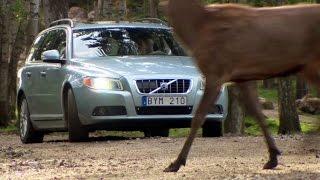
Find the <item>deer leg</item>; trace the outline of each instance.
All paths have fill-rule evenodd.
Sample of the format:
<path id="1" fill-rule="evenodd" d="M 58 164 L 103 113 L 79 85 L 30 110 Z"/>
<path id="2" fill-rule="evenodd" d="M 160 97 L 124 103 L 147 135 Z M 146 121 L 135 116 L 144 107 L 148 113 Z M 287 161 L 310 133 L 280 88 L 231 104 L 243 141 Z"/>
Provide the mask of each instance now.
<path id="1" fill-rule="evenodd" d="M 281 154 L 276 145 L 275 142 L 268 129 L 265 117 L 263 113 L 262 114 L 262 109 L 260 104 L 258 100 L 258 95 L 257 90 L 253 83 L 251 82 L 244 82 L 246 83 L 242 83 L 238 84 L 239 87 L 242 94 L 241 96 L 249 114 L 254 117 L 254 118 L 257 122 L 261 128 L 267 144 L 269 153 L 269 161 L 264 165 L 264 169 L 272 169 L 276 167 L 278 163 L 277 156 Z"/>
<path id="2" fill-rule="evenodd" d="M 191 131 L 178 157 L 174 162 L 170 164 L 170 166 L 165 169 L 164 172 L 177 172 L 183 164 L 185 167 L 187 157 L 190 150 L 192 144 L 196 136 L 197 130 L 202 126 L 205 121 L 205 116 L 207 115 L 209 106 L 216 100 L 220 92 L 221 87 L 218 83 L 217 79 L 212 79 L 208 80 L 207 78 L 207 81 L 205 89 L 204 94 L 194 117 L 192 120 L 191 125 Z"/>

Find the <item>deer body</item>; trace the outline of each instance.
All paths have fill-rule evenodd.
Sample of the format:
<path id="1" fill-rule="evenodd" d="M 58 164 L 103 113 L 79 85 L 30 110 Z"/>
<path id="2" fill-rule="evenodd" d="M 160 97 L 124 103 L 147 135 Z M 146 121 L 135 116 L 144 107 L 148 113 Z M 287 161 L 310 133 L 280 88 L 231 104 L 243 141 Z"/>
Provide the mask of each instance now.
<path id="1" fill-rule="evenodd" d="M 212 101 L 216 100 L 222 84 L 230 81 L 238 83 L 244 98 L 243 100 L 249 112 L 257 121 L 261 127 L 267 143 L 270 158 L 264 168 L 271 169 L 277 166 L 277 157 L 280 153 L 274 142 L 267 128 L 266 122 L 258 101 L 258 95 L 255 89 L 248 81 L 265 79 L 277 76 L 285 76 L 294 73 L 300 73 L 310 81 L 318 86 L 320 85 L 320 77 L 317 72 L 317 68 L 320 64 L 320 5 L 305 5 L 287 6 L 271 8 L 252 8 L 247 6 L 237 5 L 217 5 L 205 6 L 201 5 L 200 0 L 170 0 L 168 6 L 168 11 L 169 19 L 174 28 L 174 30 L 182 42 L 192 53 L 198 66 L 207 79 L 205 92 L 191 125 L 191 131 L 183 148 L 176 161 L 169 166 L 165 171 L 178 171 L 181 165 L 185 165 L 187 156 L 196 134 L 197 129 L 201 127 L 205 120 L 205 116 Z"/>

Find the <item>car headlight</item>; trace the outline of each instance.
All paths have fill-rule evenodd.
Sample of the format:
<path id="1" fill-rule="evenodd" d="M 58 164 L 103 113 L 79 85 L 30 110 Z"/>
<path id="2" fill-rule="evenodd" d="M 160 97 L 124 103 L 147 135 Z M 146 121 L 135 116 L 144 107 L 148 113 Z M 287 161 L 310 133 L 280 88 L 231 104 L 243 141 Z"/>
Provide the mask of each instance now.
<path id="1" fill-rule="evenodd" d="M 120 81 L 121 80 L 109 78 L 91 77 L 85 77 L 83 80 L 83 84 L 88 87 L 93 89 L 102 90 L 123 90 L 123 87 Z"/>

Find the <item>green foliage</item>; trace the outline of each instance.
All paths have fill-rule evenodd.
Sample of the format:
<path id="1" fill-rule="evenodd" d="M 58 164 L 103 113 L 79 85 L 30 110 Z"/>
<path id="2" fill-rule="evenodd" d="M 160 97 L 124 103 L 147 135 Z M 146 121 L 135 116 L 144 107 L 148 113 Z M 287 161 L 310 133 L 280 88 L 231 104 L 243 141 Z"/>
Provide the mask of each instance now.
<path id="1" fill-rule="evenodd" d="M 23 20 L 27 18 L 28 13 L 25 7 L 25 1 L 23 0 L 16 0 L 14 4 L 9 8 L 13 13 L 17 21 L 19 21 Z"/>
<path id="2" fill-rule="evenodd" d="M 306 122 L 302 122 L 301 124 L 300 122 L 302 132 L 307 134 L 315 132 L 319 129 L 318 128 L 314 123 Z"/>
<path id="3" fill-rule="evenodd" d="M 245 120 L 245 132 L 247 135 L 254 136 L 261 136 L 262 134 L 261 130 L 259 126 L 255 121 L 254 119 L 250 117 L 246 117 Z M 317 126 L 315 123 L 307 121 L 304 119 L 300 118 L 300 122 L 302 133 L 306 133 L 305 134 L 316 132 L 318 127 Z M 268 118 L 267 121 L 268 127 L 272 134 L 275 135 L 278 133 L 279 125 L 279 120 L 277 119 Z M 319 120 L 319 117 L 318 118 Z"/>
<path id="4" fill-rule="evenodd" d="M 312 95 L 310 96 L 317 97 L 318 95 L 318 93 L 316 88 L 314 87 L 309 87 L 309 89 L 308 93 Z"/>
<path id="5" fill-rule="evenodd" d="M 146 17 L 146 11 L 144 3 L 144 0 L 127 0 L 127 7 L 129 10 L 128 15 L 128 19 L 137 19 Z"/>
<path id="6" fill-rule="evenodd" d="M 176 137 L 174 138 L 182 137 L 186 137 L 190 132 L 190 128 L 181 128 L 179 129 L 170 129 L 170 137 Z M 197 136 L 201 136 L 202 132 L 202 129 L 199 129 L 197 132 Z"/>
<path id="7" fill-rule="evenodd" d="M 259 136 L 262 135 L 261 130 L 259 126 L 256 122 L 252 117 L 245 117 L 245 133 L 249 135 L 255 136 Z M 279 125 L 279 121 L 272 119 L 268 118 L 270 119 L 267 119 L 267 123 L 270 130 L 272 134 L 277 134 L 278 129 Z"/>
<path id="8" fill-rule="evenodd" d="M 275 103 L 278 101 L 278 93 L 277 89 L 270 89 L 258 88 L 258 92 L 261 98 L 262 97 L 266 99 L 266 100 L 271 101 Z"/>
<path id="9" fill-rule="evenodd" d="M 204 0 L 202 1 L 206 4 L 221 3 L 238 3 L 236 2 L 247 4 L 253 6 L 259 7 L 270 6 L 275 6 L 279 5 L 279 2 L 282 2 L 278 0 L 241 0 L 243 1 L 235 0 Z M 286 1 L 282 1 L 285 4 L 290 4 L 307 3 L 316 3 L 316 0 L 284 0 Z"/>
<path id="10" fill-rule="evenodd" d="M 18 129 L 16 125 L 12 124 L 11 124 L 6 127 L 0 127 L 0 133 L 17 133 L 18 131 Z"/>
<path id="11" fill-rule="evenodd" d="M 320 115 L 314 115 L 302 112 L 299 112 L 300 118 L 302 122 L 301 125 L 302 132 L 309 133 L 316 132 L 320 130 L 319 128 L 320 122 Z"/>

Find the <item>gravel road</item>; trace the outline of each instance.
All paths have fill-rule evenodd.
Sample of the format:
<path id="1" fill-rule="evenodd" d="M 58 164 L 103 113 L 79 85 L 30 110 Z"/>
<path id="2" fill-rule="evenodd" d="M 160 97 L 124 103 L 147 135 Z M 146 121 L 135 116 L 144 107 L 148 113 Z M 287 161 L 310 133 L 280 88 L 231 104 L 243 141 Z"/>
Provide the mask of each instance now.
<path id="1" fill-rule="evenodd" d="M 41 144 L 35 144 L 25 145 L 21 144 L 17 135 L 9 134 L 0 134 L 0 179 L 275 179 L 279 178 L 286 179 L 320 179 L 320 135 L 298 136 L 279 136 L 275 138 L 283 154 L 280 158 L 280 165 L 274 170 L 262 170 L 263 165 L 267 159 L 267 151 L 262 137 L 234 137 L 212 138 L 197 138 L 190 154 L 190 157 L 187 162 L 187 166 L 182 168 L 178 173 L 165 173 L 161 171 L 175 158 L 183 144 L 185 138 L 156 138 L 152 139 L 136 138 L 114 137 L 101 137 L 91 138 L 91 142 L 71 144 L 67 142 L 67 136 L 63 134 L 50 135 L 45 137 L 45 142 Z"/>

